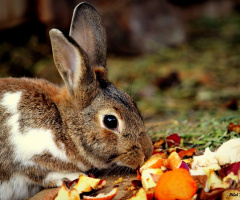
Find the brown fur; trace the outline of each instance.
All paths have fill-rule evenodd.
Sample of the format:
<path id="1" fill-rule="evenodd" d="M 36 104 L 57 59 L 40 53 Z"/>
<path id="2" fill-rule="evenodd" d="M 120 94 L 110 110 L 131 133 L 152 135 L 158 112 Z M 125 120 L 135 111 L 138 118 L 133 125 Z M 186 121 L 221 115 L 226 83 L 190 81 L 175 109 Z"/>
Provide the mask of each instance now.
<path id="1" fill-rule="evenodd" d="M 9 132 L 11 131 L 8 124 L 8 120 L 11 116 L 2 105 L 0 108 L 0 140 L 2 148 L 0 150 L 0 181 L 7 181 L 16 174 L 24 175 L 36 184 L 48 187 L 52 187 L 56 185 L 59 180 L 49 180 L 46 183 L 46 178 L 50 172 L 68 173 L 85 171 L 94 168 L 107 168 L 115 164 L 128 167 L 134 169 L 140 165 L 151 155 L 153 147 L 150 139 L 145 130 L 144 123 L 135 103 L 131 97 L 125 93 L 117 89 L 113 84 L 109 82 L 107 77 L 106 60 L 106 44 L 105 31 L 100 17 L 93 7 L 83 2 L 75 9 L 70 36 L 64 36 L 59 30 L 50 30 L 50 36 L 52 45 L 55 64 L 66 85 L 61 88 L 47 81 L 34 79 L 22 78 L 21 79 L 9 78 L 0 80 L 0 98 L 2 99 L 4 94 L 8 92 L 12 93 L 21 91 L 22 95 L 17 109 L 20 116 L 18 122 L 19 124 L 20 134 L 27 134 L 25 128 L 50 130 L 53 135 L 53 139 L 59 149 L 64 149 L 68 158 L 68 162 L 62 160 L 58 157 L 54 157 L 51 153 L 46 150 L 37 155 L 34 155 L 30 160 L 36 165 L 28 165 L 15 161 L 14 145 L 10 143 Z M 106 115 L 114 115 L 118 121 L 118 130 L 113 130 L 104 125 L 102 118 Z M 87 47 L 82 42 L 77 31 L 79 26 L 84 28 L 84 34 L 91 32 L 89 45 L 95 45 Z M 79 15 L 84 16 L 84 20 L 78 18 Z M 93 22 L 91 16 L 95 19 Z"/>

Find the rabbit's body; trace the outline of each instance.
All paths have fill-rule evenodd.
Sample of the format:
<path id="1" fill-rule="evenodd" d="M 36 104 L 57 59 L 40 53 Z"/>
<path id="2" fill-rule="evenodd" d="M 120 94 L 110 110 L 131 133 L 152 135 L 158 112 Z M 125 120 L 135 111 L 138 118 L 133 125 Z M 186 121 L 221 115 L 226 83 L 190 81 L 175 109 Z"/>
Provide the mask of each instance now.
<path id="1" fill-rule="evenodd" d="M 71 162 L 68 156 L 70 149 L 63 143 L 65 130 L 59 111 L 55 103 L 57 97 L 63 90 L 44 80 L 26 79 L 27 78 L 19 79 L 10 78 L 0 80 L 0 86 L 1 90 L 0 97 L 0 124 L 1 128 L 0 133 L 1 142 L 0 157 L 1 162 L 0 167 L 0 178 L 1 182 L 0 189 L 0 199 L 24 199 L 37 193 L 42 187 L 61 186 L 63 178 L 67 178 L 71 180 L 75 179 L 81 171 L 86 170 L 84 163 L 75 161 L 76 163 Z M 58 169 L 56 174 L 55 169 Z M 76 173 L 69 173 L 71 171 Z"/>
<path id="2" fill-rule="evenodd" d="M 152 153 L 152 143 L 145 130 L 141 116 L 132 98 L 119 90 L 107 80 L 106 59 L 106 46 L 105 31 L 100 17 L 93 7 L 83 2 L 76 7 L 71 27 L 70 36 L 64 36 L 60 31 L 55 29 L 50 31 L 50 36 L 52 44 L 54 59 L 57 68 L 65 83 L 65 87 L 59 87 L 44 80 L 23 78 L 19 79 L 9 78 L 0 80 L 0 138 L 1 143 L 0 156 L 0 199 L 24 199 L 32 195 L 42 187 L 59 187 L 64 179 L 75 180 L 79 174 L 93 168 L 108 168 L 113 165 L 124 166 L 134 169 L 143 163 Z"/>
<path id="3" fill-rule="evenodd" d="M 9 145 L 5 152 L 5 154 L 1 148 L 1 156 L 4 156 L 8 160 L 11 165 L 15 162 L 13 172 L 17 172 L 26 166 L 38 167 L 38 162 L 41 167 L 52 165 L 50 169 L 58 168 L 62 170 L 67 170 L 71 169 L 77 171 L 87 171 L 91 166 L 88 162 L 87 164 L 82 157 L 78 159 L 77 158 L 81 156 L 77 152 L 75 156 L 76 148 L 71 140 L 68 136 L 68 120 L 76 124 L 76 127 L 80 128 L 79 124 L 83 125 L 81 121 L 80 114 L 76 116 L 71 115 L 71 119 L 67 118 L 68 114 L 67 99 L 64 99 L 65 88 L 62 89 L 44 80 L 30 79 L 17 79 L 11 78 L 9 79 L 2 79 L 0 82 L 1 93 L 0 94 L 0 109 L 1 113 L 0 120 L 1 129 L 0 133 L 1 141 L 4 145 Z M 8 174 L 7 171 L 11 168 L 4 162 L 6 170 L 6 173 L 0 173 L 0 177 Z M 44 171 L 43 173 L 40 177 L 44 177 Z M 71 131 L 78 131 L 71 128 Z M 7 131 L 10 135 L 5 135 Z M 0 168 L 1 172 L 4 169 Z"/>

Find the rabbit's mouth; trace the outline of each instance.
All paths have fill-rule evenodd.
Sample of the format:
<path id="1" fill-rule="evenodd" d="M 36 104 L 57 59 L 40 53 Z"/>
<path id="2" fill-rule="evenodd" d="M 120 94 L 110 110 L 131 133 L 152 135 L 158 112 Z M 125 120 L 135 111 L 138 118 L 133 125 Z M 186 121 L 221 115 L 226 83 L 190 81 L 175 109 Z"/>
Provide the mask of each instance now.
<path id="1" fill-rule="evenodd" d="M 138 159 L 136 159 L 132 158 L 132 159 L 127 156 L 129 156 L 128 153 L 126 153 L 119 155 L 115 154 L 111 155 L 108 160 L 108 164 L 110 164 L 112 168 L 114 166 L 123 167 L 127 167 L 132 169 L 136 169 L 142 164 L 142 160 L 141 163 L 140 163 Z M 134 162 L 129 162 L 129 160 L 131 160 Z"/>
<path id="2" fill-rule="evenodd" d="M 111 155 L 107 160 L 107 163 L 112 164 L 117 163 L 115 162 L 119 160 L 119 155 L 115 154 Z"/>

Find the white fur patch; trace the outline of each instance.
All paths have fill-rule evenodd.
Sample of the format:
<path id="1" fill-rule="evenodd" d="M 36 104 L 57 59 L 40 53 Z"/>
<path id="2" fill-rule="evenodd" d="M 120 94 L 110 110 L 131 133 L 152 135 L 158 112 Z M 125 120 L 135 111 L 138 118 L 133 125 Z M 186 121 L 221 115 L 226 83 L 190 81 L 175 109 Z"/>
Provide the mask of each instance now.
<path id="1" fill-rule="evenodd" d="M 12 93 L 8 92 L 10 93 L 5 93 L 2 100 L 1 105 L 5 106 L 6 108 L 7 106 L 8 111 L 14 113 L 16 113 L 18 108 L 18 104 L 21 98 L 22 92 L 20 91 L 18 92 Z"/>
<path id="2" fill-rule="evenodd" d="M 25 165 L 35 165 L 31 160 L 33 156 L 41 154 L 45 151 L 49 152 L 55 157 L 59 159 L 67 162 L 68 159 L 64 150 L 64 145 L 62 144 L 60 150 L 57 146 L 53 139 L 53 135 L 52 131 L 42 128 L 38 129 L 34 129 L 29 127 L 24 129 L 24 133 L 20 133 L 20 124 L 19 126 L 20 113 L 18 110 L 18 105 L 21 98 L 22 92 L 17 92 L 13 93 L 5 93 L 0 103 L 7 111 L 7 112 L 11 114 L 7 122 L 10 128 L 11 142 L 14 146 L 15 154 L 15 160 L 19 161 Z"/>
<path id="3" fill-rule="evenodd" d="M 1 182 L 0 187 L 0 199 L 3 200 L 21 200 L 26 199 L 33 196 L 40 191 L 41 187 L 42 186 L 37 185 L 33 185 L 33 184 L 27 177 L 20 175 L 14 175 L 9 181 L 5 181 Z"/>

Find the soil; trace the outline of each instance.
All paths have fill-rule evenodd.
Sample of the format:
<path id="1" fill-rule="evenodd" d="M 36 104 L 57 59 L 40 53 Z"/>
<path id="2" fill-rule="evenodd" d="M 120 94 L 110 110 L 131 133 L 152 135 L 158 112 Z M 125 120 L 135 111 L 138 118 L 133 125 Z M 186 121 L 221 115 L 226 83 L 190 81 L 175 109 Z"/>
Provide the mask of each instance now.
<path id="1" fill-rule="evenodd" d="M 107 175 L 103 173 L 97 178 L 98 178 L 106 180 L 106 184 L 103 189 L 100 190 L 95 193 L 97 194 L 101 193 L 105 193 L 105 194 L 109 192 L 114 188 L 112 187 L 116 187 L 118 188 L 118 192 L 116 196 L 112 199 L 117 200 L 125 200 L 133 196 L 134 191 L 129 191 L 128 192 L 127 187 L 130 187 L 132 185 L 131 181 L 134 180 L 136 180 L 136 173 L 124 174 L 123 173 L 113 174 L 114 173 Z M 58 192 L 59 189 L 57 188 L 51 188 L 49 189 L 45 189 L 40 192 L 36 195 L 29 200 L 53 200 L 56 196 Z M 121 177 L 123 178 L 121 182 L 116 184 L 113 183 Z"/>

